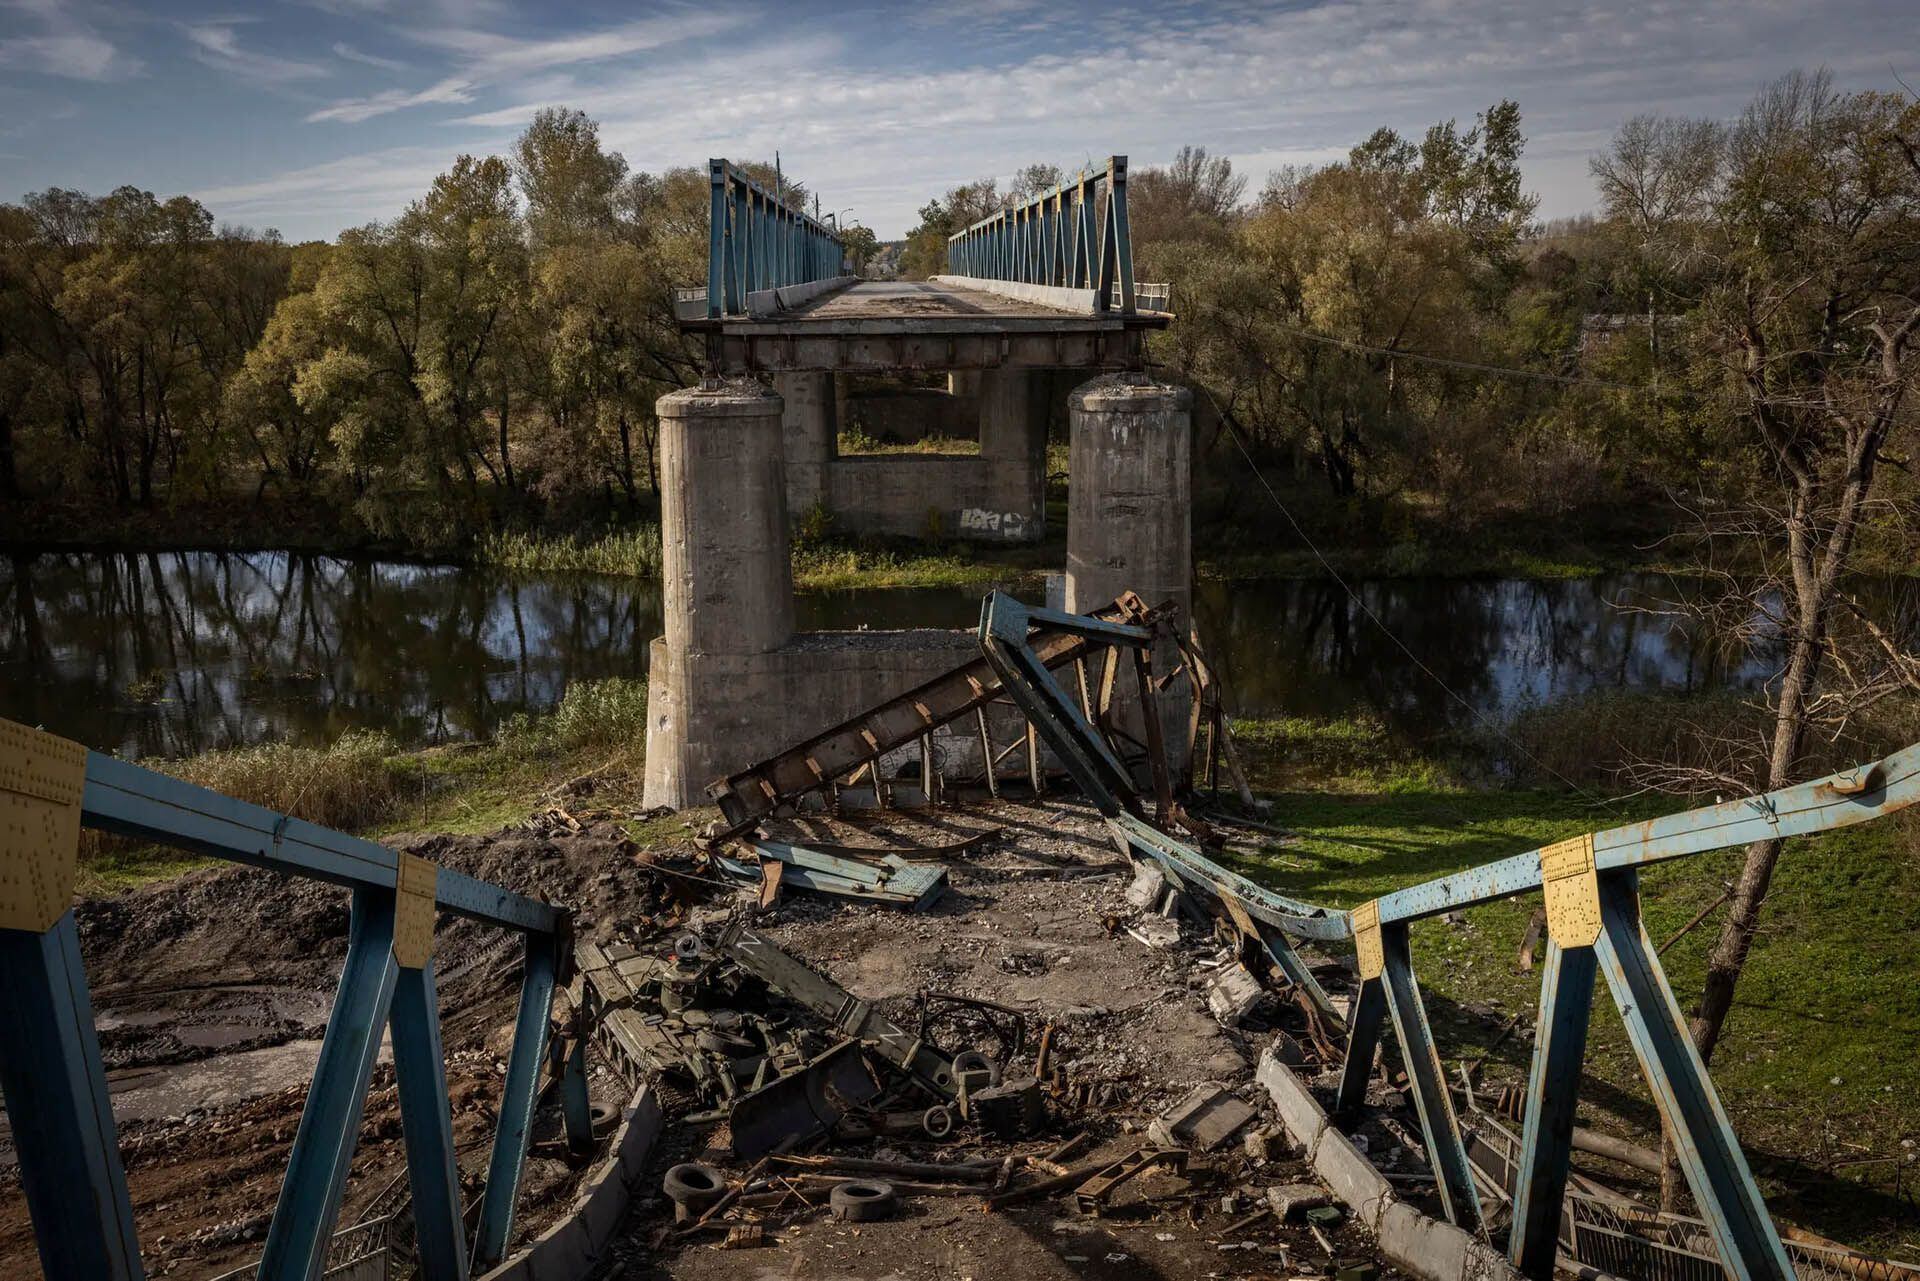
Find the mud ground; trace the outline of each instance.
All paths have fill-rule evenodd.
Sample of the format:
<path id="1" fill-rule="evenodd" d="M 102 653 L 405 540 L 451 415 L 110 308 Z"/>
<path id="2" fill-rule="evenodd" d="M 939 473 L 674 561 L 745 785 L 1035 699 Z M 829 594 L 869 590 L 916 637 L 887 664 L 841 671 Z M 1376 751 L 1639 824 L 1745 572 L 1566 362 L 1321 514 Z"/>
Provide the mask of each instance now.
<path id="1" fill-rule="evenodd" d="M 1055 1023 L 1059 1060 L 1073 1077 L 1100 1084 L 1102 1098 L 1093 1108 L 1057 1110 L 1053 1134 L 1013 1146 L 959 1134 L 944 1144 L 888 1139 L 829 1145 L 823 1152 L 930 1162 L 1032 1151 L 1084 1128 L 1095 1141 L 1079 1158 L 1119 1156 L 1142 1142 L 1148 1122 L 1204 1081 L 1222 1083 L 1259 1108 L 1265 1096 L 1252 1082 L 1253 1064 L 1274 1033 L 1270 1028 L 1227 1030 L 1208 1012 L 1203 985 L 1219 949 L 1191 930 L 1174 949 L 1149 948 L 1126 931 L 1131 867 L 1115 852 L 1093 812 L 1077 800 L 996 801 L 916 818 L 898 814 L 852 822 L 790 820 L 776 836 L 857 844 L 929 847 L 994 830 L 998 839 L 951 861 L 951 890 L 925 914 L 790 893 L 755 928 L 910 1027 L 917 992 L 942 989 L 999 1002 L 1026 1012 L 1030 1039 L 1047 1020 Z M 1207 1156 L 1212 1176 L 1155 1173 L 1124 1186 L 1099 1218 L 1082 1217 L 1064 1201 L 1042 1201 L 988 1213 L 979 1196 L 908 1195 L 896 1219 L 866 1224 L 839 1224 L 822 1210 L 767 1214 L 768 1245 L 725 1250 L 717 1233 L 676 1245 L 657 1241 L 672 1222 L 671 1205 L 654 1191 L 638 1196 L 596 1280 L 819 1278 L 1259 1278 L 1318 1274 L 1334 1262 L 1375 1262 L 1372 1239 L 1349 1225 L 1330 1229 L 1331 1257 L 1302 1224 L 1239 1223 L 1257 1208 L 1266 1186 L 1315 1180 L 1304 1164 L 1277 1147 L 1272 1158 L 1252 1160 L 1238 1137 Z M 733 1158 L 724 1124 L 670 1124 L 650 1182 L 679 1160 L 702 1160 L 737 1176 L 748 1163 Z M 1279 1024 L 1292 1015 L 1278 1004 L 1261 1012 Z M 1251 1128 L 1278 1126 L 1265 1108 Z M 825 1188 L 806 1188 L 807 1196 L 825 1205 Z"/>
<path id="2" fill-rule="evenodd" d="M 1153 949 L 1127 934 L 1129 869 L 1083 804 L 1047 798 L 937 811 L 918 821 L 894 813 L 855 821 L 794 820 L 785 835 L 854 844 L 937 845 L 991 830 L 996 838 L 951 860 L 951 889 L 922 915 L 795 892 L 757 919 L 755 927 L 897 1018 L 909 1018 L 916 993 L 939 988 L 1006 1003 L 1027 1013 L 1032 1039 L 1046 1020 L 1056 1024 L 1060 1063 L 1101 1090 L 1093 1108 L 1061 1119 L 1060 1134 L 1086 1128 L 1095 1152 L 1120 1152 L 1141 1142 L 1147 1122 L 1199 1082 L 1220 1081 L 1257 1106 L 1251 1067 L 1272 1031 L 1224 1029 L 1205 1009 L 1204 980 L 1219 951 L 1192 932 L 1174 949 Z M 209 1278 L 258 1257 L 347 941 L 346 892 L 247 869 L 209 871 L 77 907 L 145 1259 L 152 1276 Z M 1256 1208 L 1262 1187 L 1312 1178 L 1282 1153 L 1256 1164 L 1235 1141 L 1217 1155 L 1214 1180 L 1154 1174 L 1125 1187 L 1102 1219 L 1083 1219 L 1058 1201 L 985 1214 L 978 1197 L 909 1196 L 897 1220 L 841 1225 L 818 1211 L 769 1218 L 771 1245 L 722 1251 L 711 1237 L 659 1249 L 651 1242 L 671 1209 L 659 1195 L 638 1196 L 598 1277 L 1278 1277 L 1319 1272 L 1334 1260 L 1300 1225 L 1225 1230 Z M 488 836 L 412 835 L 390 843 L 443 864 L 573 908 L 582 938 L 659 949 L 688 921 L 687 885 L 645 866 L 624 813 L 575 805 L 583 830 L 510 828 Z M 510 1033 L 519 962 L 516 940 L 443 915 L 435 945 L 463 1192 L 478 1195 Z M 384 1212 L 405 1197 L 404 1151 L 390 1067 L 380 1067 L 368 1103 L 341 1226 Z M 515 1236 L 534 1235 L 560 1214 L 580 1173 L 563 1160 L 552 1113 L 543 1114 L 527 1169 Z M 0 1277 L 39 1275 L 25 1203 L 0 1133 Z M 724 1126 L 671 1123 L 655 1169 L 689 1157 L 733 1165 Z M 1009 1150 L 976 1142 L 916 1145 L 889 1139 L 859 1152 L 933 1160 Z M 693 922 L 712 924 L 741 901 L 731 890 L 709 888 Z M 1341 1227 L 1329 1239 L 1341 1261 L 1373 1257 L 1365 1235 Z M 644 853 L 692 854 L 693 829 L 668 823 L 669 837 Z M 606 1064 L 594 1067 L 595 1098 L 613 1103 L 624 1092 Z"/>

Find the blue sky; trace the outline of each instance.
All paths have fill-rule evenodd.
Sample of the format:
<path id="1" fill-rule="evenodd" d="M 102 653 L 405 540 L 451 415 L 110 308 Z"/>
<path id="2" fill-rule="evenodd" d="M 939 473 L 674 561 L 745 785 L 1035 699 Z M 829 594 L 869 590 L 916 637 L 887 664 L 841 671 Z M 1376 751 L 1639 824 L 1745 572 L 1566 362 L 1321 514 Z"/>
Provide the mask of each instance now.
<path id="1" fill-rule="evenodd" d="M 333 0 L 131 4 L 108 0 L 0 0 L 0 200 L 54 184 L 101 192 L 124 183 L 201 198 L 220 220 L 308 239 L 396 213 L 460 152 L 501 152 L 536 108 L 553 103 L 583 108 L 602 122 L 604 140 L 642 170 L 781 153 L 787 168 L 886 238 L 902 234 L 925 199 L 958 182 L 1044 160 L 1070 166 L 1117 151 L 1153 165 L 1189 141 L 1232 156 L 1257 186 L 1274 166 L 1330 160 L 1382 123 L 1416 134 L 1433 120 L 1471 115 L 1504 95 L 1520 101 L 1529 138 L 1526 173 L 1547 217 L 1584 211 L 1593 199 L 1585 162 L 1623 119 L 1642 111 L 1731 116 L 1762 83 L 1795 66 L 1829 66 L 1844 87 L 1920 86 L 1920 10 L 1912 0 L 1290 0 L 1286 3 L 1021 0 L 651 3 L 536 3 L 532 0 Z"/>

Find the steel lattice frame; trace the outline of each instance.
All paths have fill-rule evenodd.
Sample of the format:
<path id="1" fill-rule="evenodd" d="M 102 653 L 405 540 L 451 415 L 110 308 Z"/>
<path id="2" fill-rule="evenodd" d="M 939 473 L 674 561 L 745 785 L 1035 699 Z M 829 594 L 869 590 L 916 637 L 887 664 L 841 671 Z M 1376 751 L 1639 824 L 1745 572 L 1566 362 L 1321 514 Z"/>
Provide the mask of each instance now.
<path id="1" fill-rule="evenodd" d="M 1129 779 L 1093 726 L 1026 647 L 1031 623 L 1140 648 L 1150 640 L 1145 630 L 1031 608 L 997 591 L 985 599 L 979 632 L 982 648 L 1019 706 L 1130 851 L 1157 864 L 1189 890 L 1234 903 L 1258 924 L 1259 942 L 1317 1004 L 1326 1001 L 1286 939 L 1355 942 L 1361 980 L 1347 1014 L 1348 1043 L 1337 1106 L 1351 1109 L 1363 1101 L 1376 1046 L 1390 1021 L 1411 1085 L 1440 1197 L 1451 1221 L 1483 1232 L 1482 1211 L 1410 959 L 1409 927 L 1443 913 L 1541 891 L 1547 900 L 1549 938 L 1508 1253 L 1521 1271 L 1542 1281 L 1550 1276 L 1567 1180 L 1577 1091 L 1597 976 L 1605 980 L 1725 1269 L 1735 1281 L 1793 1281 L 1795 1273 L 1641 920 L 1637 879 L 1641 867 L 1763 840 L 1823 832 L 1885 817 L 1920 801 L 1920 744 L 1823 779 L 1579 837 L 1399 890 L 1348 911 L 1302 903 L 1263 889 L 1144 821 L 1133 809 Z"/>
<path id="2" fill-rule="evenodd" d="M 346 887 L 353 893 L 348 951 L 257 1275 L 306 1281 L 321 1275 L 335 1227 L 383 1032 L 390 1029 L 422 1276 L 453 1281 L 500 1261 L 509 1237 L 548 1032 L 552 993 L 570 949 L 571 920 L 565 911 L 375 844 L 240 801 L 8 722 L 0 722 L 0 818 L 16 820 L 0 826 L 0 1077 L 45 1274 L 52 1281 L 120 1281 L 144 1276 L 70 898 L 80 826 Z M 471 1247 L 464 1241 L 432 955 L 432 927 L 439 910 L 522 933 L 526 950 L 517 1021 L 479 1219 Z M 583 1081 L 569 1072 L 562 1094 L 583 1101 Z"/>

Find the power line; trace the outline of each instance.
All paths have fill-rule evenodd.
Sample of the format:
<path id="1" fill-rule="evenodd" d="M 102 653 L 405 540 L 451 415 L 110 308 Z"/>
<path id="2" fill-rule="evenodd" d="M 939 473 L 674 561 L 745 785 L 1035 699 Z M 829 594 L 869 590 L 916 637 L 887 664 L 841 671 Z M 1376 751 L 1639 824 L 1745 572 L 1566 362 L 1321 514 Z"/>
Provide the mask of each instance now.
<path id="1" fill-rule="evenodd" d="M 1324 571 L 1341 589 L 1368 620 L 1425 675 L 1440 689 L 1486 728 L 1535 766 L 1596 806 L 1613 804 L 1594 795 L 1538 758 L 1502 726 L 1457 692 L 1413 651 L 1372 609 L 1336 569 L 1296 519 L 1255 463 L 1232 420 L 1223 412 L 1209 390 L 1203 388 L 1240 455 L 1294 533 L 1313 555 Z"/>
<path id="2" fill-rule="evenodd" d="M 1570 386 L 1583 386 L 1642 395 L 1656 395 L 1653 387 L 1548 372 L 1441 356 L 1407 349 L 1383 347 L 1328 335 L 1278 321 L 1269 321 L 1273 328 L 1303 339 L 1359 353 L 1376 355 L 1439 366 Z"/>

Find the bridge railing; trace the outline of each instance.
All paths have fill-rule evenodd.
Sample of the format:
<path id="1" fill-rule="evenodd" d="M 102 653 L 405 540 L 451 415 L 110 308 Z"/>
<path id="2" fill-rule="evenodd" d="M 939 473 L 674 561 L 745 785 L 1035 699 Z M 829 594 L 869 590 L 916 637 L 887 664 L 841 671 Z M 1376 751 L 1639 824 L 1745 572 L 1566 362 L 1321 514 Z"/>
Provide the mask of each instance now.
<path id="1" fill-rule="evenodd" d="M 1920 802 L 1920 743 L 1843 773 L 1776 791 L 1584 835 L 1404 888 L 1346 911 L 1291 899 L 1253 883 L 1141 818 L 1128 774 L 1081 709 L 1028 647 L 1032 625 L 1139 647 L 1152 643 L 1144 628 L 1128 633 L 1100 620 L 1030 608 L 996 591 L 985 600 L 979 632 L 983 650 L 1009 694 L 1127 849 L 1159 866 L 1174 885 L 1215 904 L 1249 951 L 1264 955 L 1325 1015 L 1341 1017 L 1294 949 L 1293 940 L 1353 943 L 1360 982 L 1344 1018 L 1348 1038 L 1336 1110 L 1356 1109 L 1364 1100 L 1376 1049 L 1390 1020 L 1408 1078 L 1442 1205 L 1449 1219 L 1473 1232 L 1486 1227 L 1458 1121 L 1412 965 L 1409 931 L 1414 924 L 1459 909 L 1539 892 L 1545 900 L 1548 940 L 1507 1250 L 1518 1269 L 1542 1281 L 1552 1275 L 1569 1174 L 1576 1101 L 1596 980 L 1603 976 L 1723 1265 L 1734 1281 L 1795 1281 L 1795 1272 L 1641 920 L 1638 880 L 1642 867 L 1764 840 L 1823 832 L 1885 817 Z"/>
<path id="2" fill-rule="evenodd" d="M 456 1281 L 501 1259 L 509 1237 L 548 1035 L 552 993 L 570 951 L 571 918 L 563 910 L 417 858 L 136 766 L 40 731 L 0 720 L 0 1080 L 45 1276 L 51 1281 L 127 1281 L 144 1275 L 71 901 L 82 827 L 337 885 L 353 893 L 347 953 L 258 1270 L 260 1278 L 317 1278 L 333 1237 L 383 1031 L 390 1031 L 422 1277 Z M 432 951 L 436 913 L 442 910 L 522 934 L 526 943 L 518 1012 L 477 1229 L 469 1252 L 463 1231 Z M 571 1141 L 591 1140 L 573 1124 L 585 1083 L 570 1073 L 563 1087 Z"/>
<path id="3" fill-rule="evenodd" d="M 1094 292 L 1094 310 L 1131 315 L 1145 308 L 1134 278 L 1127 203 L 1127 157 L 1110 156 L 1103 169 L 1081 170 L 1068 181 L 984 218 L 949 238 L 948 275 Z"/>
<path id="4" fill-rule="evenodd" d="M 711 192 L 709 262 L 704 314 L 710 319 L 748 314 L 750 295 L 834 279 L 846 274 L 844 244 L 831 228 L 769 192 L 723 158 L 709 160 Z M 693 296 L 682 297 L 676 293 L 676 310 L 697 303 Z"/>

